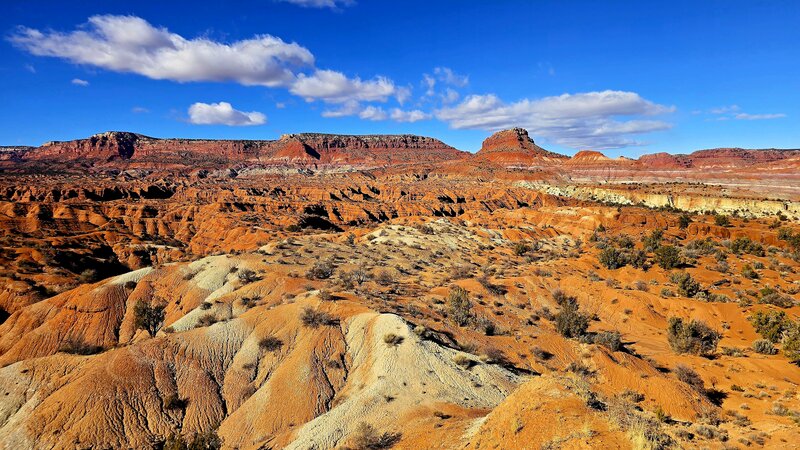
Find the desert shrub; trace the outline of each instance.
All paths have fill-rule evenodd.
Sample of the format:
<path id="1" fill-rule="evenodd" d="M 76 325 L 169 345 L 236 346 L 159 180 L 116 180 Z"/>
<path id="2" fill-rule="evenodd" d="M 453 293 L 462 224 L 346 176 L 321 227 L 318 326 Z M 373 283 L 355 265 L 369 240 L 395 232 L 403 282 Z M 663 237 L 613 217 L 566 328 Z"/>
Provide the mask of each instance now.
<path id="1" fill-rule="evenodd" d="M 648 235 L 642 238 L 642 242 L 645 252 L 652 252 L 656 249 L 661 246 L 661 242 L 663 237 L 663 230 L 659 229 L 654 230 Z"/>
<path id="2" fill-rule="evenodd" d="M 686 383 L 698 392 L 705 393 L 705 387 L 704 382 L 698 373 L 688 366 L 682 364 L 678 364 L 673 371 L 678 379 L 682 382 Z"/>
<path id="3" fill-rule="evenodd" d="M 480 276 L 477 280 L 481 285 L 488 292 L 493 295 L 504 295 L 507 293 L 507 289 L 504 286 L 492 283 L 486 276 Z"/>
<path id="4" fill-rule="evenodd" d="M 196 327 L 205 327 L 210 326 L 218 322 L 218 320 L 215 314 L 207 314 L 202 316 L 198 319 L 198 321 Z"/>
<path id="5" fill-rule="evenodd" d="M 385 343 L 391 346 L 396 346 L 400 344 L 404 341 L 404 337 L 393 333 L 389 333 L 385 335 L 384 334 L 383 340 Z"/>
<path id="6" fill-rule="evenodd" d="M 301 315 L 301 320 L 304 325 L 313 328 L 317 328 L 321 326 L 334 326 L 338 324 L 338 320 L 325 312 L 308 307 L 306 307 Z"/>
<path id="7" fill-rule="evenodd" d="M 626 432 L 631 440 L 634 448 L 657 450 L 665 450 L 674 446 L 674 441 L 670 436 L 662 431 L 660 423 L 655 419 L 645 416 L 639 409 L 637 405 L 622 395 L 618 395 L 609 399 L 606 403 L 606 409 L 609 419 L 622 430 Z"/>
<path id="8" fill-rule="evenodd" d="M 401 433 L 380 433 L 372 426 L 362 421 L 356 428 L 349 440 L 349 445 L 345 448 L 348 450 L 379 450 L 391 448 L 401 439 Z"/>
<path id="9" fill-rule="evenodd" d="M 627 260 L 624 253 L 618 249 L 614 247 L 608 247 L 601 251 L 598 258 L 600 263 L 605 267 L 612 270 L 617 269 L 623 267 L 627 264 Z"/>
<path id="10" fill-rule="evenodd" d="M 97 270 L 93 269 L 87 269 L 82 271 L 78 277 L 77 281 L 82 284 L 96 282 L 99 278 L 99 274 Z"/>
<path id="11" fill-rule="evenodd" d="M 785 312 L 781 311 L 758 311 L 750 317 L 750 321 L 758 334 L 773 343 L 780 341 L 784 331 L 788 330 L 792 325 L 792 321 L 787 318 Z"/>
<path id="12" fill-rule="evenodd" d="M 760 339 L 756 340 L 752 343 L 752 349 L 757 353 L 769 355 L 777 354 L 777 350 L 771 341 L 767 339 Z"/>
<path id="13" fill-rule="evenodd" d="M 649 289 L 649 285 L 645 282 L 642 280 L 637 280 L 634 284 L 635 289 L 639 290 L 640 291 L 647 292 Z"/>
<path id="14" fill-rule="evenodd" d="M 773 290 L 770 292 L 765 292 L 762 288 L 761 296 L 758 300 L 758 302 L 767 305 L 771 305 L 776 306 L 780 308 L 791 308 L 794 304 L 794 300 Z"/>
<path id="15" fill-rule="evenodd" d="M 726 227 L 730 226 L 730 220 L 728 216 L 724 215 L 715 214 L 714 217 L 715 224 L 718 226 Z"/>
<path id="16" fill-rule="evenodd" d="M 555 315 L 555 326 L 557 331 L 563 336 L 569 338 L 579 338 L 585 335 L 589 325 L 589 316 L 579 312 L 577 302 L 573 301 L 571 302 L 565 302 L 562 306 L 560 312 Z"/>
<path id="17" fill-rule="evenodd" d="M 682 229 L 686 229 L 692 221 L 690 217 L 686 214 L 682 214 L 679 218 L 679 228 Z"/>
<path id="18" fill-rule="evenodd" d="M 453 358 L 453 362 L 457 365 L 463 368 L 467 369 L 471 367 L 475 364 L 475 361 L 463 354 L 456 354 Z"/>
<path id="19" fill-rule="evenodd" d="M 469 266 L 463 265 L 457 265 L 452 267 L 450 274 L 452 279 L 464 279 L 472 277 L 472 271 Z"/>
<path id="20" fill-rule="evenodd" d="M 256 273 L 256 272 L 250 269 L 244 269 L 239 271 L 237 275 L 238 278 L 242 283 L 247 284 L 252 283 L 259 280 L 260 278 Z"/>
<path id="21" fill-rule="evenodd" d="M 623 236 L 618 236 L 616 239 L 616 243 L 618 247 L 625 249 L 630 249 L 634 248 L 635 244 L 633 240 L 628 236 L 626 235 L 621 235 Z"/>
<path id="22" fill-rule="evenodd" d="M 493 336 L 497 331 L 496 325 L 492 321 L 485 317 L 480 317 L 475 320 L 475 328 L 482 332 L 487 336 Z"/>
<path id="23" fill-rule="evenodd" d="M 721 441 L 725 441 L 728 439 L 728 435 L 727 431 L 718 428 L 714 426 L 705 425 L 697 425 L 694 429 L 697 434 L 707 439 L 716 439 Z"/>
<path id="24" fill-rule="evenodd" d="M 668 341 L 672 349 L 677 353 L 689 353 L 704 356 L 708 356 L 714 353 L 721 336 L 718 332 L 714 330 L 702 321 L 692 320 L 685 323 L 681 318 L 671 317 L 668 324 Z"/>
<path id="25" fill-rule="evenodd" d="M 180 435 L 172 434 L 165 440 L 161 446 L 162 450 L 218 450 L 222 448 L 223 442 L 219 437 L 215 431 L 210 431 L 205 433 L 197 433 L 188 441 Z"/>
<path id="26" fill-rule="evenodd" d="M 519 241 L 521 242 L 516 242 L 513 247 L 513 253 L 517 256 L 522 256 L 531 251 L 531 247 L 525 242 Z"/>
<path id="27" fill-rule="evenodd" d="M 287 226 L 286 225 L 285 230 L 288 232 L 294 233 L 299 232 L 303 229 L 302 228 L 299 224 L 291 224 Z"/>
<path id="28" fill-rule="evenodd" d="M 619 351 L 623 349 L 620 333 L 615 331 L 605 331 L 597 333 L 593 336 L 593 342 L 596 344 L 601 345 L 607 348 L 612 351 Z"/>
<path id="29" fill-rule="evenodd" d="M 131 291 L 135 289 L 137 285 L 137 282 L 131 280 L 124 283 L 124 288 L 127 290 Z"/>
<path id="30" fill-rule="evenodd" d="M 691 298 L 696 296 L 701 290 L 700 284 L 687 272 L 675 272 L 670 275 L 670 281 L 676 283 L 679 295 Z"/>
<path id="31" fill-rule="evenodd" d="M 657 247 L 654 252 L 655 261 L 659 266 L 666 270 L 670 270 L 679 267 L 682 263 L 679 249 L 671 245 Z"/>
<path id="32" fill-rule="evenodd" d="M 387 286 L 392 284 L 396 281 L 392 273 L 386 270 L 382 270 L 375 275 L 374 280 L 379 284 L 383 286 Z"/>
<path id="33" fill-rule="evenodd" d="M 733 253 L 738 255 L 745 253 L 761 257 L 765 256 L 765 251 L 763 245 L 754 241 L 747 237 L 740 237 L 729 243 L 729 248 Z"/>
<path id="34" fill-rule="evenodd" d="M 460 326 L 465 326 L 471 322 L 473 318 L 471 311 L 472 305 L 467 291 L 459 286 L 454 286 L 450 291 L 448 298 L 448 302 L 449 316 L 454 322 Z"/>
<path id="35" fill-rule="evenodd" d="M 91 355 L 101 353 L 104 349 L 103 347 L 89 344 L 77 338 L 69 338 L 62 343 L 58 350 L 59 352 L 76 355 Z"/>
<path id="36" fill-rule="evenodd" d="M 660 295 L 665 298 L 670 298 L 675 296 L 674 292 L 668 288 L 665 287 L 660 290 Z"/>
<path id="37" fill-rule="evenodd" d="M 138 300 L 134 307 L 134 325 L 137 330 L 142 329 L 147 331 L 151 337 L 154 337 L 163 325 L 165 317 L 165 305 L 161 304 L 152 305 L 142 300 Z"/>
<path id="38" fill-rule="evenodd" d="M 272 336 L 266 336 L 259 341 L 259 348 L 266 351 L 273 352 L 280 350 L 283 344 L 282 340 L 276 337 Z"/>
<path id="39" fill-rule="evenodd" d="M 784 355 L 792 362 L 796 364 L 800 364 L 800 322 L 792 324 L 784 334 L 781 342 Z"/>
<path id="40" fill-rule="evenodd" d="M 741 272 L 744 277 L 750 279 L 755 279 L 759 278 L 759 277 L 758 273 L 754 270 L 752 266 L 748 264 L 745 264 L 742 268 Z"/>
<path id="41" fill-rule="evenodd" d="M 647 270 L 649 268 L 647 255 L 645 251 L 641 250 L 633 250 L 626 254 L 627 262 L 633 267 L 639 269 L 643 269 Z"/>
<path id="42" fill-rule="evenodd" d="M 332 261 L 317 261 L 308 272 L 307 277 L 314 279 L 327 279 L 331 277 L 335 271 L 335 267 Z"/>

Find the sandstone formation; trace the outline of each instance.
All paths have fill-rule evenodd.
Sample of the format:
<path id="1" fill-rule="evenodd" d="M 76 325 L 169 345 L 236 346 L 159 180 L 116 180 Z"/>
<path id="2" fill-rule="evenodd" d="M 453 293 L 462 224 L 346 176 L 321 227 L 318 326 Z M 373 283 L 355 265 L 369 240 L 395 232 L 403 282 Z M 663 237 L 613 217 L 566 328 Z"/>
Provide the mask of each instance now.
<path id="1" fill-rule="evenodd" d="M 791 448 L 797 440 L 800 412 L 800 183 L 798 150 L 715 149 L 683 155 L 656 154 L 632 160 L 586 150 L 570 158 L 541 149 L 521 128 L 490 135 L 477 155 L 461 152 L 435 139 L 413 136 L 286 135 L 272 142 L 159 139 L 118 131 L 34 148 L 0 148 L 0 449 L 122 448 L 175 449 L 205 438 L 204 448 L 249 449 L 724 448 Z"/>

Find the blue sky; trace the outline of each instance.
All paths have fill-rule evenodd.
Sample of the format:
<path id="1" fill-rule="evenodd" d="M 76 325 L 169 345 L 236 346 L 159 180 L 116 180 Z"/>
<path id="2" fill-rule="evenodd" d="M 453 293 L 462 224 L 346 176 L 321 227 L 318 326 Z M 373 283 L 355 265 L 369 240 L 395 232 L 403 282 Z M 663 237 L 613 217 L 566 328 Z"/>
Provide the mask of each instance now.
<path id="1" fill-rule="evenodd" d="M 350 134 L 407 133 L 435 136 L 458 148 L 474 151 L 493 130 L 518 125 L 529 129 L 533 138 L 546 148 L 569 154 L 584 148 L 600 149 L 609 155 L 637 155 L 659 151 L 685 152 L 714 146 L 800 148 L 800 2 L 794 1 L 459 1 L 281 0 L 133 2 L 83 1 L 6 1 L 0 21 L 0 91 L 5 107 L 0 110 L 0 145 L 37 145 L 45 141 L 80 138 L 105 130 L 127 130 L 158 137 L 276 139 L 280 134 L 307 131 Z"/>

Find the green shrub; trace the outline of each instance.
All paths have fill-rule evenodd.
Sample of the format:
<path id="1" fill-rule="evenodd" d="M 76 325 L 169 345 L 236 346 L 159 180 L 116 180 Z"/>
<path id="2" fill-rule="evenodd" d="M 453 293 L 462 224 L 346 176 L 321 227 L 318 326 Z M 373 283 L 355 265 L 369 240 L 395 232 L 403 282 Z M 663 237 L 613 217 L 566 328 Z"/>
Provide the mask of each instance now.
<path id="1" fill-rule="evenodd" d="M 670 245 L 665 245 L 657 248 L 654 253 L 656 263 L 665 270 L 670 270 L 679 267 L 681 264 L 681 258 L 679 249 Z"/>
<path id="2" fill-rule="evenodd" d="M 659 229 L 654 230 L 648 235 L 642 238 L 642 242 L 645 252 L 652 252 L 661 246 L 661 242 L 663 237 L 663 230 Z"/>
<path id="3" fill-rule="evenodd" d="M 601 345 L 607 348 L 612 351 L 619 351 L 623 349 L 623 346 L 620 333 L 615 331 L 605 331 L 597 333 L 593 336 L 593 342 L 596 344 Z"/>
<path id="4" fill-rule="evenodd" d="M 730 251 L 738 255 L 744 253 L 762 257 L 765 256 L 765 251 L 763 245 L 757 242 L 752 241 L 749 237 L 740 237 L 729 243 Z"/>
<path id="5" fill-rule="evenodd" d="M 744 277 L 750 279 L 758 279 L 759 277 L 758 273 L 754 270 L 752 266 L 748 264 L 745 264 L 742 268 L 741 272 Z"/>
<path id="6" fill-rule="evenodd" d="M 704 356 L 709 356 L 713 354 L 721 337 L 720 333 L 712 329 L 702 321 L 692 320 L 688 322 L 684 322 L 681 318 L 671 317 L 668 324 L 668 341 L 673 351 L 677 353 L 689 353 Z"/>
<path id="7" fill-rule="evenodd" d="M 555 327 L 558 332 L 565 337 L 570 338 L 579 338 L 585 335 L 589 325 L 589 317 L 578 310 L 576 303 L 565 303 L 560 312 L 555 315 Z"/>
<path id="8" fill-rule="evenodd" d="M 448 296 L 448 300 L 449 316 L 454 322 L 460 326 L 465 326 L 471 322 L 473 318 L 471 311 L 472 305 L 467 291 L 459 286 L 452 287 Z"/>
<path id="9" fill-rule="evenodd" d="M 781 342 L 783 352 L 790 361 L 796 364 L 800 364 L 800 322 L 791 325 L 785 333 Z"/>
<path id="10" fill-rule="evenodd" d="M 627 264 L 627 260 L 623 252 L 614 247 L 608 247 L 601 251 L 599 258 L 599 262 L 605 267 L 612 270 L 617 269 L 623 267 Z"/>
<path id="11" fill-rule="evenodd" d="M 670 275 L 670 280 L 677 284 L 678 293 L 682 296 L 691 298 L 694 297 L 701 292 L 701 286 L 688 272 L 675 272 Z"/>
<path id="12" fill-rule="evenodd" d="M 748 317 L 755 329 L 763 338 L 775 343 L 779 342 L 784 332 L 791 328 L 792 322 L 788 319 L 783 311 L 759 311 Z"/>
<path id="13" fill-rule="evenodd" d="M 688 225 L 692 222 L 691 218 L 687 215 L 686 214 L 682 214 L 679 218 L 679 227 L 680 229 L 684 229 L 688 228 Z"/>
<path id="14" fill-rule="evenodd" d="M 752 344 L 752 349 L 757 353 L 761 354 L 772 355 L 777 353 L 777 349 L 776 349 L 771 341 L 767 339 L 761 339 L 755 340 Z"/>
<path id="15" fill-rule="evenodd" d="M 325 312 L 308 307 L 306 307 L 301 315 L 301 320 L 304 325 L 313 328 L 317 328 L 320 326 L 333 326 L 338 325 L 338 320 Z"/>
<path id="16" fill-rule="evenodd" d="M 718 226 L 726 227 L 730 226 L 730 221 L 729 216 L 716 214 L 714 217 L 715 223 Z"/>

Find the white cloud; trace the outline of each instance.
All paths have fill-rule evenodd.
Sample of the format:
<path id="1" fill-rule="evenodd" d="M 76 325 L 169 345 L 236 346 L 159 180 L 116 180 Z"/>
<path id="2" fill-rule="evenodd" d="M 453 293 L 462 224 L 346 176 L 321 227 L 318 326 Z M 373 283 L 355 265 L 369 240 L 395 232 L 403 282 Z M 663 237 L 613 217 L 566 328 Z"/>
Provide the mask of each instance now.
<path id="1" fill-rule="evenodd" d="M 386 112 L 382 108 L 373 106 L 368 106 L 362 110 L 358 115 L 362 119 L 376 121 L 386 120 L 388 116 Z"/>
<path id="2" fill-rule="evenodd" d="M 274 36 L 262 35 L 228 44 L 213 41 L 206 38 L 187 39 L 164 28 L 156 28 L 143 19 L 133 16 L 97 15 L 89 18 L 87 25 L 76 31 L 65 33 L 21 27 L 8 38 L 15 45 L 35 55 L 61 58 L 76 64 L 84 64 L 103 68 L 111 71 L 136 73 L 154 79 L 166 79 L 180 82 L 203 81 L 234 81 L 244 85 L 287 86 L 295 79 L 292 68 L 313 66 L 314 58 L 310 51 L 295 43 L 287 43 Z"/>
<path id="3" fill-rule="evenodd" d="M 458 129 L 481 129 L 491 131 L 517 126 L 526 127 L 533 136 L 540 136 L 567 147 L 604 149 L 625 147 L 639 144 L 629 136 L 671 128 L 671 124 L 657 120 L 615 120 L 616 116 L 653 116 L 674 111 L 674 107 L 659 105 L 644 99 L 636 93 L 617 91 L 594 92 L 562 95 L 532 100 L 524 99 L 514 103 L 505 103 L 493 94 L 468 96 L 459 104 L 436 111 L 436 117 L 449 123 L 451 127 Z"/>
<path id="4" fill-rule="evenodd" d="M 786 114 L 780 113 L 758 114 L 739 113 L 734 115 L 734 118 L 740 120 L 765 120 L 782 118 L 786 117 Z"/>
<path id="5" fill-rule="evenodd" d="M 291 93 L 303 97 L 308 101 L 319 99 L 329 103 L 341 103 L 349 101 L 385 101 L 389 97 L 396 94 L 396 88 L 392 80 L 384 77 L 377 77 L 372 80 L 362 81 L 359 77 L 349 78 L 340 72 L 329 70 L 318 70 L 312 75 L 300 74 L 290 88 Z"/>
<path id="6" fill-rule="evenodd" d="M 245 112 L 234 109 L 230 103 L 223 102 L 207 104 L 198 102 L 191 105 L 188 110 L 189 118 L 189 123 L 200 125 L 216 125 L 243 126 L 260 125 L 266 123 L 267 117 L 263 114 L 259 112 Z"/>
<path id="7" fill-rule="evenodd" d="M 436 67 L 434 70 L 434 74 L 438 80 L 447 84 L 452 85 L 458 87 L 463 87 L 467 85 L 469 81 L 469 77 L 468 76 L 455 73 L 452 69 L 445 67 Z"/>
<path id="8" fill-rule="evenodd" d="M 35 73 L 34 74 L 37 72 L 35 67 L 34 66 L 30 64 L 26 64 L 25 66 L 24 64 L 24 68 L 31 73 Z"/>
<path id="9" fill-rule="evenodd" d="M 361 109 L 360 104 L 356 101 L 351 100 L 344 103 L 338 108 L 333 110 L 328 109 L 323 111 L 322 114 L 323 117 L 331 118 L 335 118 L 351 116 L 355 115 L 359 113 Z"/>
<path id="10" fill-rule="evenodd" d="M 399 122 L 406 122 L 411 123 L 423 120 L 429 119 L 431 115 L 420 110 L 405 111 L 398 108 L 393 108 L 390 116 L 392 120 Z"/>
<path id="11" fill-rule="evenodd" d="M 134 106 L 131 111 L 134 113 L 139 114 L 148 113 L 150 112 L 149 109 L 145 108 L 146 107 Z"/>
<path id="12" fill-rule="evenodd" d="M 737 105 L 730 105 L 721 107 L 713 108 L 708 111 L 711 114 L 721 116 L 715 119 L 721 121 L 725 121 L 733 119 L 738 120 L 764 120 L 777 119 L 786 117 L 786 114 L 780 113 L 752 114 L 741 111 L 743 110 Z"/>
<path id="13" fill-rule="evenodd" d="M 85 86 L 89 86 L 90 83 L 88 81 L 76 78 L 75 78 L 71 80 L 71 84 L 85 87 Z"/>
<path id="14" fill-rule="evenodd" d="M 355 4 L 355 1 L 351 0 L 277 0 L 284 2 L 293 4 L 299 6 L 309 8 L 327 8 L 336 9 L 341 6 L 350 6 Z"/>
<path id="15" fill-rule="evenodd" d="M 410 86 L 408 87 L 396 87 L 395 97 L 398 103 L 402 105 L 410 98 L 412 94 L 412 90 Z"/>
<path id="16" fill-rule="evenodd" d="M 460 94 L 458 92 L 451 88 L 446 88 L 443 94 L 441 94 L 442 102 L 446 104 L 452 103 L 456 101 L 460 98 Z"/>
<path id="17" fill-rule="evenodd" d="M 428 74 L 423 74 L 423 79 L 422 83 L 426 88 L 426 96 L 434 96 L 435 92 L 436 79 Z"/>

